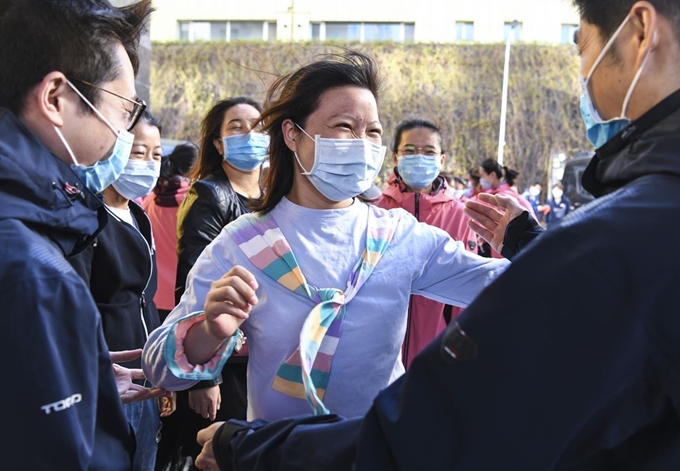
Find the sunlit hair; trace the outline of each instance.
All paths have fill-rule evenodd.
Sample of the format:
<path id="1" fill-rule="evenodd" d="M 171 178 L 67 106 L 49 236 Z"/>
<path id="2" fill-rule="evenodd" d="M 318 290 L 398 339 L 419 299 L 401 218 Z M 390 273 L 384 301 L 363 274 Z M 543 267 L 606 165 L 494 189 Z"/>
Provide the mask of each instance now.
<path id="1" fill-rule="evenodd" d="M 254 201 L 251 211 L 270 212 L 292 188 L 296 166 L 293 153 L 287 146 L 283 135 L 282 124 L 287 118 L 304 128 L 307 122 L 307 118 L 319 108 L 322 94 L 335 88 L 347 86 L 355 86 L 369 90 L 378 102 L 380 86 L 380 80 L 375 62 L 369 57 L 353 50 L 342 54 L 330 55 L 302 67 L 277 79 L 269 89 L 261 117 L 262 128 L 270 137 L 270 167 L 263 185 L 268 190 L 261 199 Z"/>

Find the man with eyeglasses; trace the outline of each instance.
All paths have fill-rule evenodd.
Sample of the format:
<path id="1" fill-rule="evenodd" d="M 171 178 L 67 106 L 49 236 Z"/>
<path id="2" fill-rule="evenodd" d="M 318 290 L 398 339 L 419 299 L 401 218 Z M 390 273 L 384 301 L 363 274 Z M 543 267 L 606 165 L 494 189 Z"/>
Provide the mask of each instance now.
<path id="1" fill-rule="evenodd" d="M 0 3 L 0 183 L 0 296 L 3 327 L 0 331 L 0 366 L 5 378 L 0 411 L 6 433 L 0 443 L 3 469 L 133 470 L 134 442 L 119 399 L 133 400 L 155 394 L 130 383 L 135 372 L 117 367 L 115 377 L 111 361 L 131 361 L 139 352 L 121 352 L 110 355 L 102 333 L 101 318 L 86 285 L 65 259 L 90 245 L 107 222 L 106 213 L 97 193 L 118 179 L 128 159 L 132 143 L 130 131 L 146 106 L 135 95 L 134 76 L 138 67 L 137 45 L 152 5 L 146 0 L 118 10 L 106 0 L 43 1 L 39 0 L 7 0 Z"/>

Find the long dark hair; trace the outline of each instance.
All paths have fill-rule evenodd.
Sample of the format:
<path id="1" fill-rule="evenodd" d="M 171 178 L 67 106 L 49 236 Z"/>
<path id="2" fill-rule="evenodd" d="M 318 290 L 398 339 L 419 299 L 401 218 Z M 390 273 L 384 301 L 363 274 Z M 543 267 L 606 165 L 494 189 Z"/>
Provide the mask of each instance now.
<path id="1" fill-rule="evenodd" d="M 513 186 L 516 178 L 519 176 L 519 172 L 508 168 L 507 166 L 502 166 L 494 159 L 486 159 L 480 165 L 484 170 L 488 174 L 495 173 L 499 180 L 504 180 L 511 186 Z"/>
<path id="2" fill-rule="evenodd" d="M 226 111 L 232 107 L 241 104 L 247 104 L 262 112 L 262 105 L 251 98 L 243 96 L 239 96 L 218 101 L 208 112 L 201 123 L 200 132 L 200 147 L 199 156 L 189 174 L 188 178 L 195 181 L 204 178 L 213 173 L 222 166 L 223 156 L 215 146 L 213 140 L 221 138 L 220 132 Z"/>
<path id="3" fill-rule="evenodd" d="M 286 145 L 282 128 L 283 121 L 289 119 L 304 128 L 308 117 L 319 108 L 321 95 L 329 89 L 346 86 L 356 86 L 369 90 L 374 96 L 377 103 L 381 84 L 376 64 L 370 57 L 354 51 L 346 51 L 345 53 L 329 55 L 319 60 L 306 65 L 277 79 L 269 89 L 260 120 L 264 131 L 270 135 L 270 167 L 263 186 L 268 189 L 263 197 L 253 202 L 251 210 L 265 213 L 271 211 L 292 188 L 296 166 L 292 152 Z"/>

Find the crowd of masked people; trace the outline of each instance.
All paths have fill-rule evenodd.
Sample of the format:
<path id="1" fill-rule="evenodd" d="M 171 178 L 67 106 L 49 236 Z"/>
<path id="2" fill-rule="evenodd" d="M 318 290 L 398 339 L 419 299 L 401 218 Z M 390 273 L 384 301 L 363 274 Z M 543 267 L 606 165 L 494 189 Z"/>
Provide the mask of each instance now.
<path id="1" fill-rule="evenodd" d="M 559 181 L 543 202 L 538 184 L 521 194 L 516 187 L 517 172 L 488 157 L 461 178 L 447 172 L 447 137 L 432 117 L 406 118 L 393 129 L 394 140 L 385 147 L 379 109 L 380 72 L 373 58 L 354 51 L 319 58 L 276 79 L 264 100 L 231 96 L 215 102 L 200 122 L 200 135 L 163 156 L 163 125 L 135 93 L 139 38 L 152 8 L 148 0 L 117 9 L 104 0 L 74 0 L 57 4 L 35 0 L 11 0 L 0 5 L 0 208 L 0 289 L 4 326 L 0 331 L 6 397 L 2 411 L 9 434 L 0 447 L 7 469 L 163 470 L 302 469 L 678 469 L 680 465 L 680 392 L 674 295 L 680 276 L 672 243 L 661 258 L 647 237 L 673 238 L 679 222 L 677 145 L 680 81 L 674 67 L 680 57 L 680 6 L 673 0 L 627 1 L 573 0 L 582 18 L 576 39 L 583 67 L 581 109 L 589 140 L 597 150 L 582 180 L 596 200 L 574 212 Z M 393 170 L 383 189 L 373 183 L 386 162 Z M 616 71 L 617 86 L 604 83 Z"/>

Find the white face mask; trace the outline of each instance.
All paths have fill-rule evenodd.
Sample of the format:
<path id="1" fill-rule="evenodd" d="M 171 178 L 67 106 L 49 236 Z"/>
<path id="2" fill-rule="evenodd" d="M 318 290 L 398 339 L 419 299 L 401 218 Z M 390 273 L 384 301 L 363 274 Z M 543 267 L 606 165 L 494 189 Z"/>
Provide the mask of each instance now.
<path id="1" fill-rule="evenodd" d="M 554 199 L 559 200 L 561 199 L 563 195 L 563 191 L 559 189 L 553 189 L 552 192 Z"/>
<path id="2" fill-rule="evenodd" d="M 361 139 L 331 139 L 321 138 L 319 134 L 313 138 L 297 124 L 295 125 L 308 137 L 315 142 L 315 158 L 313 167 L 308 171 L 303 167 L 296 153 L 294 155 L 303 173 L 320 193 L 331 201 L 340 202 L 354 197 L 369 189 L 382 165 L 386 151 L 386 147 Z"/>
<path id="3" fill-rule="evenodd" d="M 120 195 L 129 200 L 133 200 L 147 195 L 152 191 L 155 186 L 160 173 L 161 162 L 157 161 L 134 160 L 130 159 L 128 162 L 118 180 L 112 183 L 113 187 Z"/>

